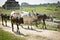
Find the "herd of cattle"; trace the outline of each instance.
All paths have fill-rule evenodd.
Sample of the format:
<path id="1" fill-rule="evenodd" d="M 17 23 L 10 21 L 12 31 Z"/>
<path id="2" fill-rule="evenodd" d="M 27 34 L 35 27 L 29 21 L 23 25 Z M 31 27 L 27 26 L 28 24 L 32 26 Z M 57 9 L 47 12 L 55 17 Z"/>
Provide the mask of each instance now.
<path id="1" fill-rule="evenodd" d="M 6 27 L 7 25 L 7 20 L 10 20 L 11 21 L 12 31 L 14 31 L 13 23 L 14 24 L 16 24 L 17 25 L 17 32 L 21 33 L 19 31 L 19 27 L 18 26 L 21 24 L 23 24 L 32 25 L 34 22 L 36 26 L 39 27 L 37 26 L 40 22 L 41 23 L 42 20 L 43 22 L 42 21 L 43 24 L 42 28 L 44 28 L 46 29 L 46 22 L 45 24 L 46 19 L 51 19 L 53 17 L 48 16 L 45 14 L 41 14 L 34 12 L 27 12 L 23 11 L 20 13 L 18 13 L 14 11 L 10 13 L 12 14 L 11 15 L 3 14 L 0 15 L 2 19 L 2 25 L 4 25 L 4 20 L 5 22 Z M 23 26 L 22 25 L 22 27 L 23 27 Z M 29 28 L 29 27 L 28 26 L 28 28 Z"/>

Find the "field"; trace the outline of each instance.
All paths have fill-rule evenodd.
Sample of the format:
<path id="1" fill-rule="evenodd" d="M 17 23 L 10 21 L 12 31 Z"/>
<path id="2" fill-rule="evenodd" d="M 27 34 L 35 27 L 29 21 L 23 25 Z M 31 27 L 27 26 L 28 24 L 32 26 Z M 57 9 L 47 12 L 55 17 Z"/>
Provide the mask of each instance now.
<path id="1" fill-rule="evenodd" d="M 40 6 L 36 7 L 31 7 L 23 8 L 20 10 L 29 11 L 31 12 L 33 10 L 35 12 L 41 13 L 42 14 L 46 14 L 54 16 L 58 19 L 60 19 L 60 15 L 59 17 L 60 12 L 60 8 L 55 6 Z"/>
<path id="2" fill-rule="evenodd" d="M 18 10 L 16 10 L 16 12 L 27 11 L 32 12 L 32 9 L 35 13 L 36 12 L 43 14 L 51 15 L 57 19 L 60 19 L 60 7 L 57 7 L 53 5 L 52 6 L 50 5 L 46 6 L 42 6 L 32 7 L 27 7 L 21 8 Z M 0 8 L 0 14 L 3 13 L 10 14 L 12 10 L 6 10 L 2 8 Z"/>

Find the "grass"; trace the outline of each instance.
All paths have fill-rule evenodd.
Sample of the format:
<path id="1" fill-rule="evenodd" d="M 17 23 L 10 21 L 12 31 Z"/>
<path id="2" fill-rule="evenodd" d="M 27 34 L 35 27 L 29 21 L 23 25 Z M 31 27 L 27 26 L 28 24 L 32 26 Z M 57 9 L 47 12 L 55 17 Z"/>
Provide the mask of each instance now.
<path id="1" fill-rule="evenodd" d="M 59 16 L 60 12 L 60 7 L 52 6 L 47 5 L 49 6 L 43 6 L 31 7 L 25 7 L 15 11 L 20 13 L 22 11 L 27 11 L 32 12 L 32 9 L 35 13 L 36 12 L 43 14 L 52 15 L 56 17 L 56 19 L 60 19 L 60 14 Z M 0 8 L 0 14 L 3 13 L 5 13 L 9 15 L 11 14 L 12 10 L 6 10 L 2 8 Z"/>
<path id="2" fill-rule="evenodd" d="M 37 12 L 43 14 L 51 15 L 56 17 L 56 19 L 60 19 L 60 15 L 59 17 L 60 12 L 60 8 L 59 8 L 55 6 L 39 6 L 37 7 L 27 7 L 20 9 L 22 10 L 31 12 L 33 10 L 35 12 Z"/>
<path id="3" fill-rule="evenodd" d="M 0 15 L 2 13 L 10 15 L 13 10 L 8 10 L 1 8 L 0 9 Z M 20 10 L 16 10 L 16 12 L 20 12 Z"/>
<path id="4" fill-rule="evenodd" d="M 0 40 L 25 40 L 25 38 L 19 37 L 16 36 L 8 32 L 1 30 L 0 31 Z"/>
<path id="5" fill-rule="evenodd" d="M 47 30 L 49 30 L 60 31 L 60 28 L 55 27 L 50 25 L 46 25 Z M 42 24 L 39 24 L 38 27 L 39 28 L 41 29 L 42 28 Z"/>

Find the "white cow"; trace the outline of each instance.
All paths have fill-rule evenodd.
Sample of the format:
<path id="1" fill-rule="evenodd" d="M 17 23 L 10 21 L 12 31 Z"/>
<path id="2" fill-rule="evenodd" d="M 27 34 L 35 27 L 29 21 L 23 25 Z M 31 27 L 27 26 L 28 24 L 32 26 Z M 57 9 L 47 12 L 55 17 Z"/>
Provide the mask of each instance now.
<path id="1" fill-rule="evenodd" d="M 15 14 L 15 11 L 12 11 L 11 14 L 12 16 L 14 12 Z"/>
<path id="2" fill-rule="evenodd" d="M 27 16 L 28 17 L 32 16 L 31 15 L 31 14 L 32 13 L 23 11 L 19 14 L 21 14 L 21 17 Z"/>
<path id="3" fill-rule="evenodd" d="M 21 16 L 21 15 L 15 11 L 12 11 L 10 16 L 13 16 L 14 18 L 18 17 L 19 19 Z"/>

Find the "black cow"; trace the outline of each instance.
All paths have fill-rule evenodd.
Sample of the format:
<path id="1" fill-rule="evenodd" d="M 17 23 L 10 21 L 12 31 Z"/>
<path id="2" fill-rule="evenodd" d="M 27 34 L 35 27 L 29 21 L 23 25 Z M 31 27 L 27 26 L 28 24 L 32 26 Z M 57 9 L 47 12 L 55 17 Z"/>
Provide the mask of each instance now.
<path id="1" fill-rule="evenodd" d="M 5 21 L 5 26 L 7 26 L 7 20 L 9 20 L 10 16 L 6 14 L 2 14 L 0 15 L 2 19 L 2 25 L 4 25 L 3 21 L 4 23 Z"/>
<path id="2" fill-rule="evenodd" d="M 37 23 L 38 25 L 37 20 L 39 23 L 42 19 L 43 22 L 43 24 L 42 28 L 46 29 L 46 21 L 45 23 L 46 19 L 51 19 L 51 17 L 46 15 L 47 14 L 42 14 L 36 13 L 37 18 L 36 23 L 36 25 L 38 28 Z"/>

